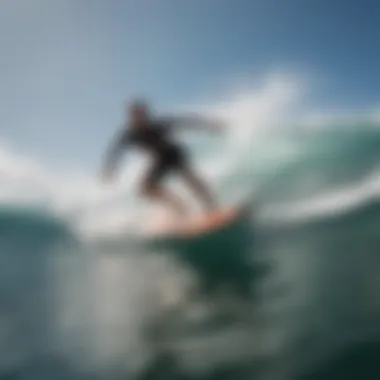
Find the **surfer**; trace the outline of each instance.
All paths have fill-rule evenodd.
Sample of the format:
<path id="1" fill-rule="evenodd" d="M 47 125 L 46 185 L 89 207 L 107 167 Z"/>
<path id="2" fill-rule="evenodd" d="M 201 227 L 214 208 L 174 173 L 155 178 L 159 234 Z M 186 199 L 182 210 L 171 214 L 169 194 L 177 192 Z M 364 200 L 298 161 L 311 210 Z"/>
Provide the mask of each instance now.
<path id="1" fill-rule="evenodd" d="M 180 216 L 186 215 L 187 207 L 181 199 L 162 186 L 162 181 L 169 173 L 173 172 L 181 176 L 200 200 L 206 211 L 212 211 L 216 209 L 217 203 L 209 188 L 194 169 L 184 146 L 172 140 L 172 132 L 176 127 L 189 126 L 198 126 L 203 125 L 211 131 L 220 131 L 220 123 L 197 116 L 170 117 L 163 119 L 154 118 L 148 104 L 142 100 L 137 100 L 127 106 L 127 120 L 115 140 L 107 151 L 102 176 L 104 180 L 111 180 L 114 176 L 116 167 L 122 153 L 127 147 L 135 146 L 139 148 L 150 156 L 152 160 L 152 165 L 141 181 L 140 194 L 148 199 L 166 204 Z"/>

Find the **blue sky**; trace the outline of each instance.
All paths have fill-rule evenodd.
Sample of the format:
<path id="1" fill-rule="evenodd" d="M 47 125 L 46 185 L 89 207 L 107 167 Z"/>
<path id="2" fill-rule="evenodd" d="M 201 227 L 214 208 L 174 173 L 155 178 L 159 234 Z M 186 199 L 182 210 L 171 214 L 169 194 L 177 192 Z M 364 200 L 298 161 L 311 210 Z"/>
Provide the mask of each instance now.
<path id="1" fill-rule="evenodd" d="M 379 48 L 380 28 L 379 24 L 380 4 L 375 1 L 331 0 L 109 0 L 2 0 L 0 4 L 0 140 L 5 139 L 26 153 L 58 162 L 90 162 L 98 159 L 109 137 L 120 122 L 123 102 L 135 93 L 149 96 L 158 108 L 195 102 L 197 98 L 217 91 L 224 82 L 241 74 L 258 77 L 273 68 L 283 67 L 292 71 L 303 70 L 323 79 L 323 90 L 314 97 L 318 104 L 332 108 L 372 106 L 380 104 L 380 52 Z"/>

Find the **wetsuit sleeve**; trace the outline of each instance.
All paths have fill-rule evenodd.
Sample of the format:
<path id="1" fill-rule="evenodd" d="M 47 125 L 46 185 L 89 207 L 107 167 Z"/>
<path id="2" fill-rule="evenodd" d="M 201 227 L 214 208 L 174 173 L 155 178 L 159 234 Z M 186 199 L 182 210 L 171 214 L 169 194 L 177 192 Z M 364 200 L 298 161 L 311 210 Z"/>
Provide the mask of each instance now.
<path id="1" fill-rule="evenodd" d="M 125 132 L 126 131 L 121 131 L 116 135 L 114 139 L 111 143 L 107 151 L 105 156 L 104 171 L 106 172 L 110 172 L 116 169 L 118 163 L 121 157 L 121 155 L 125 150 L 129 144 L 130 139 L 129 137 L 129 133 Z"/>
<path id="2" fill-rule="evenodd" d="M 178 129 L 186 129 L 201 130 L 205 130 L 209 129 L 210 121 L 202 117 L 195 115 L 186 115 L 182 116 L 174 116 L 163 119 L 161 124 L 164 125 L 167 130 Z"/>

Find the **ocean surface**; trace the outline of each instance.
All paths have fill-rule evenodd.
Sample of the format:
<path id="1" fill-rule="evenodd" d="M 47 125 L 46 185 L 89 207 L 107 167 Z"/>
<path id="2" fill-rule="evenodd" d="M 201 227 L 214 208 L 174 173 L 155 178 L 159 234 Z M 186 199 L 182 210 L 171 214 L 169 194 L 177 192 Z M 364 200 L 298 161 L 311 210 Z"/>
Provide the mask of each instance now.
<path id="1" fill-rule="evenodd" d="M 250 379 L 299 380 L 380 379 L 380 129 L 375 125 L 359 124 L 351 127 L 340 126 L 315 130 L 268 133 L 244 156 L 239 157 L 218 189 L 227 195 L 237 188 L 250 195 L 251 214 L 241 224 L 198 244 L 160 247 L 147 243 L 147 239 L 132 232 L 99 239 L 84 239 L 72 216 L 62 215 L 40 205 L 2 204 L 0 212 L 0 379 L 14 380 L 145 379 L 231 380 Z"/>

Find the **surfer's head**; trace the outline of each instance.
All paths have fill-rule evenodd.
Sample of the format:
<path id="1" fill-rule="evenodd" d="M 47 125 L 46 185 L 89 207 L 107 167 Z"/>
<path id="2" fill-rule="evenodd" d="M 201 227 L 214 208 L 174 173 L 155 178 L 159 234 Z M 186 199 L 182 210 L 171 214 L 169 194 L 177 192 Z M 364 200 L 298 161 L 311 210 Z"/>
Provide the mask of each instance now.
<path id="1" fill-rule="evenodd" d="M 128 116 L 133 124 L 137 125 L 141 125 L 144 124 L 150 120 L 150 108 L 148 104 L 145 100 L 141 99 L 137 99 L 139 100 L 135 100 L 128 104 L 127 108 Z"/>

